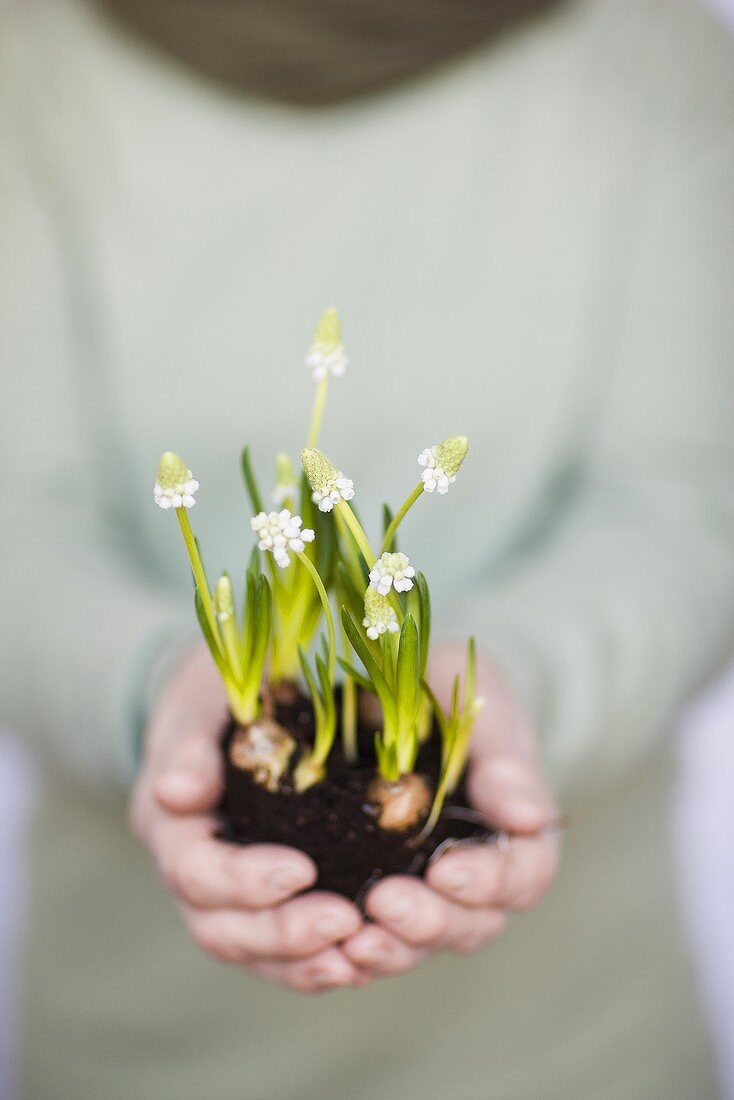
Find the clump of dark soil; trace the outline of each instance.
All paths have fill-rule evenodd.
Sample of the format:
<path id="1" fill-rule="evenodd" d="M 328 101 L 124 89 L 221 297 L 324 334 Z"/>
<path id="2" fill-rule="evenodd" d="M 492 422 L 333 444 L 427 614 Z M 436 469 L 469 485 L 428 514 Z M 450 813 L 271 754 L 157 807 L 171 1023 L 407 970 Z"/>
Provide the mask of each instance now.
<path id="1" fill-rule="evenodd" d="M 229 743 L 235 727 L 231 722 L 222 739 L 225 768 L 225 788 L 220 808 L 220 838 L 239 844 L 278 843 L 301 849 L 313 859 L 320 873 L 315 889 L 333 891 L 360 902 L 368 887 L 387 874 L 423 875 L 431 857 L 454 841 L 486 839 L 492 834 L 468 806 L 463 783 L 446 803 L 435 829 L 418 847 L 410 844 L 420 831 L 420 826 L 399 834 L 378 827 L 375 808 L 368 801 L 367 790 L 376 773 L 372 729 L 359 728 L 359 764 L 351 765 L 344 758 L 339 735 L 329 759 L 327 779 L 298 795 L 286 780 L 275 794 L 253 781 L 252 774 L 233 765 L 229 757 Z M 276 718 L 304 747 L 313 744 L 313 714 L 310 702 L 302 696 L 292 701 L 276 703 Z M 434 791 L 440 763 L 440 742 L 436 729 L 419 754 L 417 769 Z"/>

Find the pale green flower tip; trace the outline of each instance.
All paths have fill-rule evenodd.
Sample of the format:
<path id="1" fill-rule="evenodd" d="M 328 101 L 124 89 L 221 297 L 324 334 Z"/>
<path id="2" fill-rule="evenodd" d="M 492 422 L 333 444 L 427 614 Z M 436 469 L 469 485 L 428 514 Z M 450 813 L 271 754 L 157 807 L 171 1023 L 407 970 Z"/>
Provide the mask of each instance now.
<path id="1" fill-rule="evenodd" d="M 314 343 L 327 347 L 335 347 L 342 344 L 342 338 L 340 321 L 338 313 L 336 309 L 332 307 L 327 309 L 320 318 L 314 336 Z"/>
<path id="2" fill-rule="evenodd" d="M 224 572 L 217 582 L 214 593 L 214 605 L 216 613 L 220 619 L 224 619 L 228 618 L 234 614 L 234 599 L 230 576 Z"/>
<path id="3" fill-rule="evenodd" d="M 296 479 L 293 465 L 287 452 L 279 452 L 276 456 L 276 485 L 279 487 L 294 485 Z"/>
<path id="4" fill-rule="evenodd" d="M 272 496 L 273 502 L 281 506 L 293 501 L 298 491 L 298 483 L 292 463 L 287 453 L 279 452 L 276 457 L 276 483 Z"/>
<path id="5" fill-rule="evenodd" d="M 156 480 L 163 489 L 174 489 L 191 478 L 191 472 L 185 465 L 183 461 L 175 452 L 167 451 L 161 457 L 157 471 Z"/>
<path id="6" fill-rule="evenodd" d="M 304 471 L 312 491 L 320 491 L 329 482 L 339 477 L 339 473 L 326 456 L 316 449 L 304 448 L 301 453 L 301 459 Z"/>
<path id="7" fill-rule="evenodd" d="M 436 446 L 435 451 L 437 463 L 449 478 L 455 477 L 463 463 L 467 455 L 469 443 L 467 436 L 454 436 L 444 441 Z"/>

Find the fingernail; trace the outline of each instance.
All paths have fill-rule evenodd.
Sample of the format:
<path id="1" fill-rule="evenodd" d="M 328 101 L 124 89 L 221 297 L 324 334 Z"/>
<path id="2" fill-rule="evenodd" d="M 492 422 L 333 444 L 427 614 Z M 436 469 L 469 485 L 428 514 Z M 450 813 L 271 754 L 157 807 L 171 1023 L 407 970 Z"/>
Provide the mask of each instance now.
<path id="1" fill-rule="evenodd" d="M 407 899 L 401 898 L 391 898 L 381 904 L 380 908 L 385 919 L 399 923 L 403 923 L 412 917 L 414 911 L 413 906 Z"/>
<path id="2" fill-rule="evenodd" d="M 334 985 L 339 983 L 339 978 L 334 974 L 326 970 L 314 970 L 309 973 L 309 978 L 317 987 L 325 987 Z"/>
<path id="3" fill-rule="evenodd" d="M 366 951 L 365 956 L 365 962 L 376 964 L 386 963 L 390 956 L 390 952 L 385 944 L 375 944 Z"/>
<path id="4" fill-rule="evenodd" d="M 321 917 L 317 922 L 316 927 L 318 934 L 330 939 L 346 935 L 348 931 L 345 920 L 341 915 L 333 914 L 329 914 Z"/>
<path id="5" fill-rule="evenodd" d="M 170 796 L 188 796 L 198 787 L 196 774 L 189 772 L 179 770 L 165 773 L 161 776 L 159 781 L 165 789 L 166 793 Z"/>
<path id="6" fill-rule="evenodd" d="M 450 891 L 462 891 L 469 885 L 470 881 L 469 875 L 464 871 L 457 868 L 448 868 L 437 871 L 435 876 L 440 886 Z"/>
<path id="7" fill-rule="evenodd" d="M 278 889 L 290 891 L 302 889 L 306 887 L 310 884 L 311 878 L 301 870 L 288 866 L 275 870 L 271 876 L 270 880 L 272 885 Z"/>
<path id="8" fill-rule="evenodd" d="M 515 821 L 533 825 L 543 819 L 543 809 L 539 802 L 524 798 L 513 803 L 511 811 Z"/>

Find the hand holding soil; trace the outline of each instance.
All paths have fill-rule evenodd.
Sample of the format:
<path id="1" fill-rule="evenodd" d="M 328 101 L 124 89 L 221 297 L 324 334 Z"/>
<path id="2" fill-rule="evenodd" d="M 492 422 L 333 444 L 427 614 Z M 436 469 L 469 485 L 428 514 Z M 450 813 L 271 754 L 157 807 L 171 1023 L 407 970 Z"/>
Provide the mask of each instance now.
<path id="1" fill-rule="evenodd" d="M 302 897 L 293 896 L 315 884 L 316 870 L 309 857 L 290 847 L 260 844 L 240 848 L 216 840 L 214 812 L 222 793 L 220 737 L 227 707 L 218 677 L 204 646 L 198 646 L 164 690 L 151 722 L 142 769 L 131 801 L 131 823 L 137 837 L 151 851 L 164 882 L 173 893 L 194 940 L 215 959 L 241 964 L 259 975 L 305 993 L 366 984 L 375 976 L 403 973 L 436 951 L 474 952 L 503 929 L 508 913 L 537 903 L 554 877 L 559 854 L 553 803 L 539 771 L 533 733 L 526 715 L 491 665 L 479 663 L 479 685 L 487 704 L 474 732 L 468 787 L 473 805 L 509 837 L 499 843 L 457 846 L 429 866 L 425 882 L 411 876 L 389 876 L 370 891 L 365 908 L 374 923 L 364 922 L 356 907 L 341 896 L 314 891 Z M 431 660 L 431 677 L 440 693 L 449 690 L 460 652 L 445 649 Z"/>
<path id="2" fill-rule="evenodd" d="M 559 846 L 555 806 L 540 771 L 533 730 L 529 720 L 506 683 L 489 662 L 480 662 L 478 673 L 479 693 L 487 703 L 474 728 L 468 786 L 471 802 L 501 834 L 499 842 L 458 845 L 431 864 L 423 882 L 413 876 L 393 876 L 380 882 L 369 894 L 366 909 L 373 922 L 357 932 L 343 945 L 347 957 L 372 974 L 395 974 L 409 969 L 441 949 L 471 954 L 503 930 L 509 913 L 535 906 L 549 887 L 557 870 Z M 448 693 L 461 651 L 447 648 L 435 654 L 430 663 L 430 678 L 440 696 Z"/>
<path id="3" fill-rule="evenodd" d="M 354 934 L 364 923 L 356 907 L 344 898 L 322 892 L 293 897 L 316 881 L 316 870 L 311 860 L 301 852 L 279 845 L 232 846 L 215 839 L 214 811 L 222 792 L 220 738 L 227 711 L 221 684 L 205 646 L 197 646 L 165 688 L 153 715 L 146 740 L 144 760 L 130 803 L 130 822 L 136 837 L 150 850 L 163 881 L 174 896 L 194 941 L 217 960 L 238 964 L 270 980 L 305 993 L 369 981 L 335 944 Z"/>

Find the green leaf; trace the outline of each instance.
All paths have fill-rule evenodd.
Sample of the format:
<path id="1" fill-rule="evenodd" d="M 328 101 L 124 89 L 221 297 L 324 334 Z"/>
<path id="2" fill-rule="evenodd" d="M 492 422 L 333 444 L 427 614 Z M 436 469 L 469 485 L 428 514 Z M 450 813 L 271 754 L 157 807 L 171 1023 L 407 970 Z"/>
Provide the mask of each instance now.
<path id="1" fill-rule="evenodd" d="M 300 512 L 303 522 L 302 524 L 303 528 L 315 528 L 317 510 L 312 500 L 312 491 L 305 473 L 302 468 L 300 478 Z"/>
<path id="2" fill-rule="evenodd" d="M 328 670 L 326 662 L 317 654 L 315 659 L 319 682 L 324 705 L 324 718 L 328 728 L 334 720 L 334 730 L 336 713 L 333 688 L 329 679 Z M 329 732 L 331 735 L 331 728 Z"/>
<path id="3" fill-rule="evenodd" d="M 465 697 L 465 705 L 470 707 L 473 703 L 476 691 L 476 640 L 473 636 L 469 638 L 468 646 Z"/>
<path id="4" fill-rule="evenodd" d="M 419 707 L 420 694 L 419 642 L 417 625 L 412 615 L 408 613 L 401 628 L 398 649 L 396 676 L 396 690 L 398 707 L 401 713 L 407 716 L 415 716 Z"/>
<path id="5" fill-rule="evenodd" d="M 337 658 L 340 667 L 364 690 L 371 693 L 374 691 L 372 683 L 367 678 L 359 672 L 347 661 L 341 657 Z"/>
<path id="6" fill-rule="evenodd" d="M 217 639 L 213 635 L 204 609 L 200 594 L 197 587 L 194 592 L 194 599 L 196 615 L 204 638 L 219 671 L 225 678 L 230 678 L 230 670 Z"/>
<path id="7" fill-rule="evenodd" d="M 369 649 L 348 609 L 344 606 L 341 613 L 344 629 L 350 644 L 366 669 L 368 677 L 371 682 L 371 690 L 377 693 L 381 701 L 386 719 L 394 724 L 397 717 L 396 701 L 382 672 Z"/>
<path id="8" fill-rule="evenodd" d="M 262 500 L 255 478 L 250 459 L 249 447 L 245 446 L 242 451 L 241 460 L 242 473 L 253 510 L 256 514 L 264 510 Z"/>
<path id="9" fill-rule="evenodd" d="M 376 690 L 379 684 L 386 690 L 388 685 L 382 672 L 374 658 L 357 625 L 347 608 L 342 607 L 342 621 L 346 635 L 353 649 L 365 667 L 367 674 Z"/>
<path id="10" fill-rule="evenodd" d="M 376 759 L 379 773 L 389 782 L 394 782 L 398 779 L 400 774 L 397 759 L 397 748 L 396 744 L 386 745 L 379 733 L 376 733 L 374 742 Z"/>
<path id="11" fill-rule="evenodd" d="M 270 634 L 272 615 L 272 592 L 266 576 L 260 575 L 255 592 L 253 623 L 252 627 L 253 635 L 250 665 L 246 674 L 251 681 L 257 678 L 258 684 L 262 677 Z"/>
<path id="12" fill-rule="evenodd" d="M 438 724 L 443 742 L 448 735 L 448 720 L 445 712 L 430 686 L 425 680 L 422 680 L 422 687 L 430 702 L 434 714 Z"/>
<path id="13" fill-rule="evenodd" d="M 429 653 L 431 622 L 431 613 L 430 596 L 427 582 L 424 574 L 420 572 L 416 576 L 414 588 L 418 593 L 420 621 L 420 669 L 421 675 L 425 675 Z"/>
<path id="14" fill-rule="evenodd" d="M 312 670 L 302 647 L 298 645 L 298 655 L 305 680 L 315 709 L 320 702 L 318 686 Z"/>

